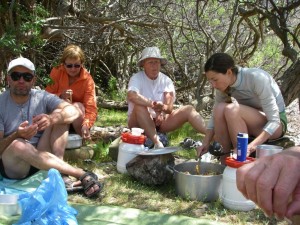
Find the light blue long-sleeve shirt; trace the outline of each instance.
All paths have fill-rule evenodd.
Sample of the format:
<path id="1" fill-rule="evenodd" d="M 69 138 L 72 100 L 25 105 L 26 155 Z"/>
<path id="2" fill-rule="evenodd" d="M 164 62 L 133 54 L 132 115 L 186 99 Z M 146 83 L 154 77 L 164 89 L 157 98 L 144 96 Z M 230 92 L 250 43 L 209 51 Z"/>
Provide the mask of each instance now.
<path id="1" fill-rule="evenodd" d="M 264 112 L 268 120 L 263 129 L 271 135 L 276 131 L 280 124 L 280 120 L 279 113 L 285 111 L 285 105 L 284 100 L 278 85 L 270 74 L 263 70 L 258 68 L 239 68 L 237 76 L 237 79 L 234 84 L 230 86 L 231 96 L 235 98 L 239 104 L 246 105 L 257 109 Z M 216 90 L 215 105 L 221 102 L 226 102 L 224 101 L 228 98 L 228 94 Z M 213 116 L 208 123 L 208 129 L 213 129 L 214 125 Z"/>

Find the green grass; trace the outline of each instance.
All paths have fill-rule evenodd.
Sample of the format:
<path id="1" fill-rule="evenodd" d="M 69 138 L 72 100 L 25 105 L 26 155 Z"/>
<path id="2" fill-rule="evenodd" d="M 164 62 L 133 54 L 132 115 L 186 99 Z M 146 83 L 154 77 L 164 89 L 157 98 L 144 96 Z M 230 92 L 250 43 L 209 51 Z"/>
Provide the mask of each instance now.
<path id="1" fill-rule="evenodd" d="M 97 126 L 119 126 L 121 125 L 126 126 L 127 122 L 127 111 L 121 111 L 104 109 L 100 109 L 98 114 L 98 118 L 95 124 Z"/>
<path id="2" fill-rule="evenodd" d="M 164 185 L 156 186 L 151 186 L 145 185 L 135 180 L 129 175 L 117 173 L 116 162 L 112 162 L 108 154 L 108 148 L 109 144 L 104 144 L 100 142 L 95 144 L 95 156 L 89 163 L 81 161 L 71 162 L 72 164 L 99 174 L 99 177 L 105 184 L 104 190 L 98 198 L 94 199 L 88 199 L 79 194 L 71 194 L 67 197 L 70 202 L 77 203 L 97 205 L 106 205 L 128 207 L 140 209 L 147 211 L 153 211 L 175 215 L 183 215 L 191 217 L 207 219 L 214 221 L 218 221 L 230 224 L 279 224 L 283 225 L 288 223 L 282 221 L 279 222 L 274 219 L 270 219 L 266 218 L 261 210 L 257 208 L 248 212 L 239 212 L 226 209 L 219 200 L 211 203 L 205 203 L 198 201 L 183 199 L 176 194 L 175 187 L 175 181 L 173 180 Z M 125 111 L 118 111 L 101 109 L 99 113 L 99 118 L 97 122 L 97 126 L 117 126 L 121 125 L 126 126 L 126 122 L 127 116 Z M 177 146 L 186 137 L 190 137 L 196 140 L 202 140 L 203 137 L 196 132 L 189 124 L 185 124 L 182 128 L 168 134 L 171 146 Z M 196 154 L 194 150 L 185 150 L 176 152 L 179 157 L 183 157 L 187 159 L 195 159 Z"/>

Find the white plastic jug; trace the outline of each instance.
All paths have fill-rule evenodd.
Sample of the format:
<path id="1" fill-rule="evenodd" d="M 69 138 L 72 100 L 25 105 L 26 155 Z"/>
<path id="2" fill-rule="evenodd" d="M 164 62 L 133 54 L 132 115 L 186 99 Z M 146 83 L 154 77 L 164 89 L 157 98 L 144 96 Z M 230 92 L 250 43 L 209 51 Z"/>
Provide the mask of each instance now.
<path id="1" fill-rule="evenodd" d="M 236 183 L 236 170 L 241 166 L 254 160 L 253 158 L 249 157 L 247 157 L 246 161 L 242 162 L 236 161 L 236 159 L 231 157 L 227 157 L 226 160 L 227 167 L 225 169 L 223 173 L 222 187 L 221 192 L 221 200 L 223 205 L 227 208 L 232 210 L 241 211 L 248 211 L 253 209 L 257 206 L 256 205 L 253 201 L 246 199 L 242 194 L 237 188 Z"/>
<path id="2" fill-rule="evenodd" d="M 121 133 L 121 142 L 119 145 L 119 149 L 117 163 L 117 171 L 121 173 L 127 173 L 126 164 L 132 159 L 137 156 L 138 152 L 144 151 L 145 148 L 144 145 L 146 138 L 143 134 L 138 136 L 134 135 L 133 136 L 131 132 Z"/>

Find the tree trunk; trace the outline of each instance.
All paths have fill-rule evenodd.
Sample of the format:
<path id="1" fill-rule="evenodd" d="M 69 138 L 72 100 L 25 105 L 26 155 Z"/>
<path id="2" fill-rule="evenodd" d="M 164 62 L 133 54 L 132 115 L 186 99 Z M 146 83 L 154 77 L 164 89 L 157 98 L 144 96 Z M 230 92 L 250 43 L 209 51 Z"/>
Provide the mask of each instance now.
<path id="1" fill-rule="evenodd" d="M 278 80 L 286 105 L 288 105 L 294 100 L 299 97 L 300 89 L 300 62 L 299 57 L 284 73 L 282 77 Z"/>

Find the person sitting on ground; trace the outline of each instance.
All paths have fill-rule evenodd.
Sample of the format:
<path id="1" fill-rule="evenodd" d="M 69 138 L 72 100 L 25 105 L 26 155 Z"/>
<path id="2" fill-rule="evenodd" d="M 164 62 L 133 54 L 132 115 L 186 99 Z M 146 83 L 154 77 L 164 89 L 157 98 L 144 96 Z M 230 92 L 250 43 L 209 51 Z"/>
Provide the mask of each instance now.
<path id="1" fill-rule="evenodd" d="M 51 70 L 50 77 L 52 79 L 53 83 L 47 86 L 45 90 L 50 93 L 55 94 L 61 98 L 67 101 L 77 107 L 80 112 L 80 116 L 72 122 L 72 127 L 76 133 L 82 136 L 84 140 L 90 140 L 90 129 L 94 124 L 96 120 L 97 116 L 97 107 L 95 89 L 95 84 L 93 79 L 89 72 L 84 68 L 85 57 L 83 51 L 79 46 L 73 45 L 68 45 L 64 50 L 62 56 L 60 60 L 61 64 Z"/>
<path id="2" fill-rule="evenodd" d="M 29 59 L 20 57 L 9 62 L 7 80 L 9 88 L 0 95 L 0 132 L 0 173 L 4 178 L 13 179 L 24 179 L 32 175 L 39 170 L 48 170 L 51 168 L 57 169 L 60 173 L 72 176 L 80 180 L 75 183 L 84 187 L 84 194 L 89 197 L 94 196 L 100 192 L 102 187 L 98 180 L 96 174 L 74 167 L 62 160 L 65 147 L 67 143 L 68 129 L 68 124 L 72 123 L 75 119 L 79 117 L 79 112 L 74 106 L 52 94 L 42 90 L 32 89 L 36 79 L 35 70 L 35 66 Z"/>
<path id="3" fill-rule="evenodd" d="M 205 133 L 205 125 L 204 121 L 197 111 L 191 105 L 183 106 L 177 109 L 173 109 L 173 105 L 175 100 L 175 90 L 174 85 L 171 79 L 160 71 L 161 67 L 167 63 L 167 60 L 161 56 L 160 51 L 157 47 L 148 47 L 143 50 L 140 58 L 138 62 L 138 66 L 143 68 L 143 70 L 133 75 L 130 79 L 128 86 L 127 98 L 128 102 L 128 124 L 129 128 L 135 127 L 139 127 L 145 130 L 146 136 L 150 138 L 154 144 L 154 148 L 162 148 L 164 147 L 157 134 L 157 131 L 164 133 L 172 131 L 182 126 L 185 122 L 189 122 L 198 132 Z"/>
<path id="4" fill-rule="evenodd" d="M 237 171 L 237 187 L 247 199 L 254 201 L 265 212 L 266 216 L 274 216 L 279 219 L 283 219 L 285 217 L 290 219 L 296 215 L 300 215 L 300 201 L 299 197 L 300 189 L 300 175 L 299 171 L 300 165 L 300 146 L 297 146 L 286 149 L 280 153 L 269 156 L 262 157 L 253 162 L 240 167 Z"/>
<path id="5" fill-rule="evenodd" d="M 282 137 L 285 133 L 287 129 L 287 118 L 285 112 L 285 104 L 280 89 L 270 74 L 263 70 L 258 68 L 243 68 L 236 66 L 232 57 L 225 53 L 214 53 L 207 61 L 204 68 L 207 79 L 216 90 L 215 103 L 213 109 L 212 116 L 208 124 L 206 134 L 203 141 L 203 145 L 197 148 L 197 151 L 199 156 L 207 152 L 212 138 L 221 144 L 225 152 L 230 152 L 231 149 L 236 149 L 237 145 L 237 135 L 240 131 L 256 138 L 248 145 L 248 155 L 256 150 L 256 146 L 265 142 L 269 139 L 276 139 Z M 224 163 L 226 155 L 221 157 L 221 162 Z"/>

